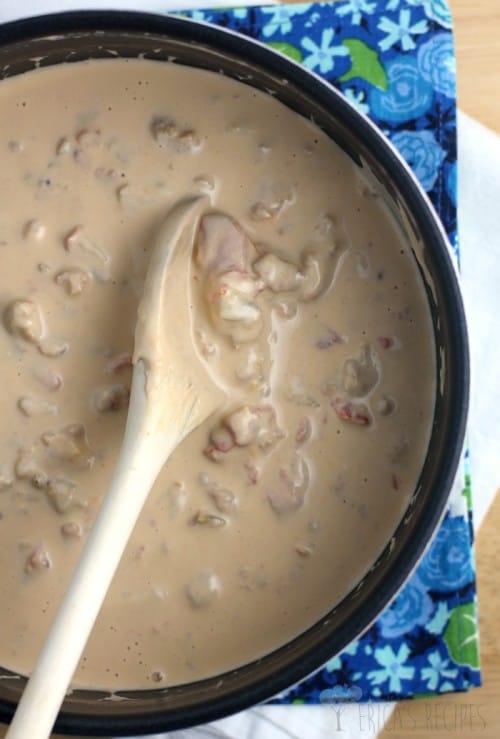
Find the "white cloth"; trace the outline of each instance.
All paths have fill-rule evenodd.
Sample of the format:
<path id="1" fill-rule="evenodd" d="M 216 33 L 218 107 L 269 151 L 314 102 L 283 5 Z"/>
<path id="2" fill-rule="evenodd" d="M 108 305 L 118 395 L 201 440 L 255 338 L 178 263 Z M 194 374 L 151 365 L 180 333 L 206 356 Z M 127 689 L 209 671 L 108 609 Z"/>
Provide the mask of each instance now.
<path id="1" fill-rule="evenodd" d="M 233 7 L 247 5 L 275 4 L 276 0 L 159 0 L 0 0 L 0 23 L 47 13 L 75 10 L 130 10 L 164 13 L 168 10 L 173 11 L 186 10 L 196 8 Z"/>
<path id="2" fill-rule="evenodd" d="M 463 284 L 470 335 L 473 377 L 469 431 L 471 458 L 474 512 L 477 527 L 483 519 L 500 483 L 500 384 L 497 380 L 500 350 L 500 165 L 500 138 L 464 114 L 459 114 L 458 160 L 459 164 L 459 227 Z M 334 736 L 338 739 L 374 739 L 392 712 L 393 704 L 387 703 L 368 709 L 365 705 L 329 706 L 261 706 L 201 727 L 169 733 L 169 739 L 309 739 L 327 739 Z M 187 9 L 193 7 L 229 7 L 239 4 L 233 0 L 97 0 L 17 0 L 0 0 L 0 22 L 50 12 L 80 9 L 136 9 L 156 11 Z M 261 4 L 261 0 L 245 0 L 247 5 Z M 162 734 L 149 739 L 164 739 L 168 735 Z"/>
<path id="3" fill-rule="evenodd" d="M 462 283 L 469 330 L 472 372 L 471 403 L 468 434 L 471 453 L 471 471 L 474 512 L 476 528 L 480 525 L 500 483 L 500 284 L 500 137 L 460 111 L 458 118 L 459 237 L 461 248 Z"/>

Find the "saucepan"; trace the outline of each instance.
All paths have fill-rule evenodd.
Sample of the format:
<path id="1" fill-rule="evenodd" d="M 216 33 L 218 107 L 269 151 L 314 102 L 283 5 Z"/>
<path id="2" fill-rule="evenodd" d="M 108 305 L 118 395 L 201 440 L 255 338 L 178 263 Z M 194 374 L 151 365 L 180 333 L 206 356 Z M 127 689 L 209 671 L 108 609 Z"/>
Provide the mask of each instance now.
<path id="1" fill-rule="evenodd" d="M 76 690 L 66 697 L 56 728 L 59 732 L 100 736 L 122 736 L 153 733 L 211 721 L 262 702 L 311 673 L 365 631 L 410 576 L 441 521 L 461 457 L 468 405 L 469 369 L 467 334 L 460 291 L 445 233 L 423 190 L 385 137 L 331 87 L 299 65 L 264 46 L 232 32 L 183 18 L 111 11 L 66 13 L 23 20 L 0 28 L 0 75 L 18 75 L 38 65 L 52 65 L 92 58 L 141 56 L 220 72 L 269 93 L 306 118 L 313 119 L 355 162 L 376 180 L 388 204 L 406 234 L 425 285 L 435 336 L 437 387 L 431 439 L 420 479 L 399 526 L 370 570 L 353 591 L 306 632 L 261 659 L 213 678 L 170 688 L 109 695 L 102 691 Z M 0 718 L 8 722 L 22 691 L 25 679 L 0 669 Z"/>

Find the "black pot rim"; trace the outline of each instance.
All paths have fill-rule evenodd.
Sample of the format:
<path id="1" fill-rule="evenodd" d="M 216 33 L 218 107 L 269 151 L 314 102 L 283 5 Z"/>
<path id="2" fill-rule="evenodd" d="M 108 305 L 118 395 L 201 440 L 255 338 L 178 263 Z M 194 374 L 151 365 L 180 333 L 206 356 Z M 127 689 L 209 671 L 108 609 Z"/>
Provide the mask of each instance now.
<path id="1" fill-rule="evenodd" d="M 412 530 L 411 541 L 404 560 L 393 562 L 386 578 L 366 608 L 333 634 L 327 634 L 306 657 L 269 676 L 246 687 L 199 702 L 195 708 L 165 709 L 117 716 L 61 712 L 54 729 L 63 733 L 102 736 L 124 736 L 178 729 L 215 720 L 263 702 L 309 675 L 365 631 L 404 584 L 422 556 L 445 512 L 449 495 L 462 454 L 467 418 L 469 386 L 469 360 L 465 313 L 447 238 L 442 226 L 423 190 L 406 164 L 373 123 L 359 114 L 341 94 L 318 76 L 263 44 L 231 31 L 184 18 L 152 13 L 107 10 L 66 12 L 25 19 L 0 26 L 0 46 L 31 39 L 68 33 L 103 31 L 173 36 L 235 54 L 285 77 L 292 78 L 294 85 L 306 92 L 324 106 L 334 110 L 337 118 L 357 132 L 358 138 L 368 143 L 403 195 L 419 227 L 425 243 L 430 243 L 437 251 L 442 278 L 447 284 L 446 299 L 449 312 L 454 318 L 451 327 L 451 341 L 461 361 L 451 368 L 453 401 L 448 421 L 454 435 L 440 468 L 433 505 L 427 507 Z M 9 720 L 16 708 L 12 702 L 0 700 L 0 719 Z"/>

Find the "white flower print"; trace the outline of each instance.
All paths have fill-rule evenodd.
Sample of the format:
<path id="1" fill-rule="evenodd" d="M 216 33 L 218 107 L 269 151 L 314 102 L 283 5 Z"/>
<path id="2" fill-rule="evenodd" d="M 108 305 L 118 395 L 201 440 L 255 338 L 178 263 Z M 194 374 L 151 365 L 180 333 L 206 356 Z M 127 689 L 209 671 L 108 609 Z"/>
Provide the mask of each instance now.
<path id="1" fill-rule="evenodd" d="M 436 650 L 428 655 L 428 661 L 431 666 L 422 668 L 421 673 L 422 679 L 427 681 L 427 686 L 429 690 L 434 691 L 436 690 L 442 678 L 455 678 L 459 670 L 451 668 L 450 662 L 448 659 L 444 659 Z"/>
<path id="2" fill-rule="evenodd" d="M 334 31 L 331 27 L 323 30 L 319 47 L 310 37 L 304 37 L 301 42 L 302 47 L 310 54 L 304 58 L 303 62 L 305 66 L 312 70 L 318 68 L 322 74 L 328 73 L 334 69 L 335 61 L 336 56 L 345 56 L 349 55 L 348 49 L 342 45 L 331 45 L 334 37 Z"/>
<path id="3" fill-rule="evenodd" d="M 389 691 L 393 693 L 401 692 L 402 686 L 402 680 L 411 680 L 415 672 L 415 668 L 404 664 L 410 655 L 410 648 L 405 644 L 401 644 L 397 654 L 393 650 L 389 645 L 382 648 L 375 649 L 375 659 L 382 667 L 382 669 L 370 671 L 367 676 L 373 685 L 379 685 L 389 680 Z"/>
<path id="4" fill-rule="evenodd" d="M 376 7 L 376 3 L 365 0 L 349 0 L 349 2 L 340 4 L 337 9 L 337 14 L 342 17 L 351 13 L 351 24 L 359 24 L 363 13 L 372 15 Z"/>
<path id="5" fill-rule="evenodd" d="M 387 36 L 378 43 L 382 51 L 386 51 L 399 42 L 404 52 L 413 49 L 417 45 L 411 36 L 428 32 L 428 22 L 425 20 L 421 20 L 411 26 L 411 11 L 407 8 L 399 11 L 399 19 L 396 23 L 386 16 L 383 16 L 378 24 L 378 29 L 387 33 Z"/>

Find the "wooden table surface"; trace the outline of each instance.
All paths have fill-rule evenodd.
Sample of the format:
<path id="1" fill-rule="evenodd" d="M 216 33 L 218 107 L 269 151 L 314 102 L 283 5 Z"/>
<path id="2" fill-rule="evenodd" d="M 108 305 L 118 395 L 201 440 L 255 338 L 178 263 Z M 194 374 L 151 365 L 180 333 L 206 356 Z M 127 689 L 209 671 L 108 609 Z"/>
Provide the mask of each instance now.
<path id="1" fill-rule="evenodd" d="M 496 0 L 448 0 L 454 16 L 458 83 L 458 103 L 460 108 L 500 134 L 500 2 Z"/>

